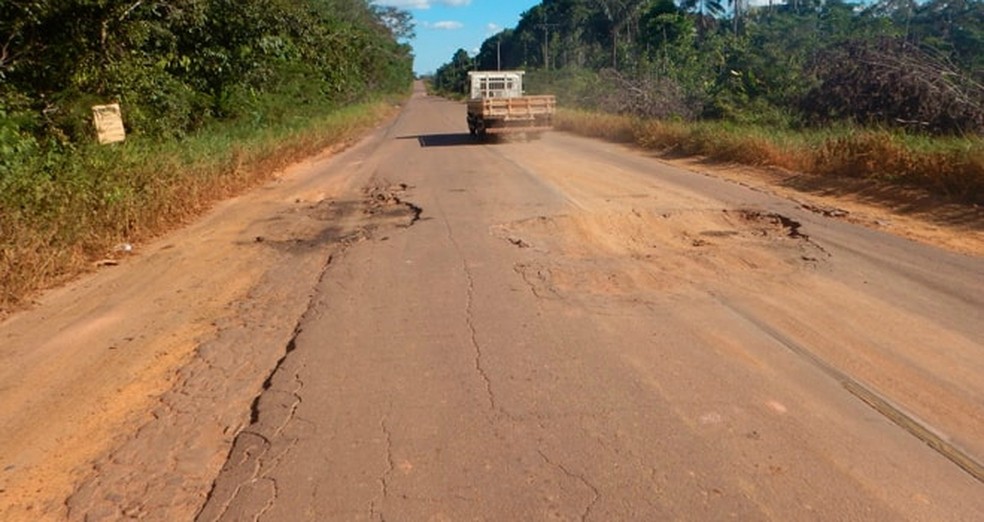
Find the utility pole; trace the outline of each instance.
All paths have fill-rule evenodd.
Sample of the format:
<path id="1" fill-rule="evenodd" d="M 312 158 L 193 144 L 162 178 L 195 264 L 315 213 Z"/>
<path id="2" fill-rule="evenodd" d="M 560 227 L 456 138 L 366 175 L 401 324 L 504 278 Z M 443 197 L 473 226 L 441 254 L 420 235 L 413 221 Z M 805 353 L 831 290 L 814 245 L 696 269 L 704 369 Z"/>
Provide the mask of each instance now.
<path id="1" fill-rule="evenodd" d="M 497 71 L 501 71 L 501 35 L 497 40 Z"/>
<path id="2" fill-rule="evenodd" d="M 553 24 L 544 22 L 539 24 L 536 24 L 536 26 L 543 29 L 544 33 L 543 53 L 544 55 L 544 69 L 549 71 L 549 31 L 550 27 L 554 27 L 560 24 Z"/>

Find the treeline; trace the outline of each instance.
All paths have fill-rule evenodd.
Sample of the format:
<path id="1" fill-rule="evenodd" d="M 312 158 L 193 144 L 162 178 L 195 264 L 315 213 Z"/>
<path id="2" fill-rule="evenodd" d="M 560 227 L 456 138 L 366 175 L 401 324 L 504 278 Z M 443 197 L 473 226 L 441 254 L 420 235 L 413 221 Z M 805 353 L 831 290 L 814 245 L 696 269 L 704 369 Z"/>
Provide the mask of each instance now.
<path id="1" fill-rule="evenodd" d="M 546 0 L 523 14 L 518 25 L 486 39 L 475 57 L 461 49 L 436 72 L 433 82 L 439 90 L 462 92 L 468 69 L 522 69 L 533 70 L 531 88 L 555 91 L 565 104 L 626 114 L 679 119 L 719 119 L 790 127 L 846 121 L 867 125 L 902 127 L 943 134 L 981 134 L 984 127 L 984 0 L 879 0 L 873 3 L 854 3 L 841 0 L 790 0 L 751 4 L 746 0 L 681 0 Z"/>
<path id="2" fill-rule="evenodd" d="M 412 76 L 410 47 L 397 41 L 411 34 L 408 15 L 398 9 L 373 7 L 367 0 L 3 0 L 0 9 L 0 170 L 18 153 L 92 140 L 91 105 L 120 101 L 128 133 L 158 138 L 181 137 L 216 121 L 245 118 L 275 117 L 277 112 L 291 105 L 338 105 L 364 98 L 367 93 L 406 88 Z"/>

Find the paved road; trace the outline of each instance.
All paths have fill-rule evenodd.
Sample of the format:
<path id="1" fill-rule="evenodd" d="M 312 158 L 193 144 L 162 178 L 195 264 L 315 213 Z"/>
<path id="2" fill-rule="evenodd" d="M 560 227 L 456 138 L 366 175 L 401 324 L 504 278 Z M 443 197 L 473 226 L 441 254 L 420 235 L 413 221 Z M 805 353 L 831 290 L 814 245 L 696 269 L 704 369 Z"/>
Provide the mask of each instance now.
<path id="1" fill-rule="evenodd" d="M 682 171 L 611 145 L 554 133 L 532 142 L 472 143 L 464 133 L 460 105 L 417 93 L 395 124 L 374 145 L 373 160 L 347 166 L 377 187 L 367 215 L 386 215 L 389 221 L 369 227 L 366 237 L 333 257 L 284 357 L 254 405 L 253 422 L 239 434 L 198 520 L 660 520 L 664 519 L 975 520 L 984 512 L 984 378 L 984 260 L 946 253 L 851 225 L 738 185 Z"/>

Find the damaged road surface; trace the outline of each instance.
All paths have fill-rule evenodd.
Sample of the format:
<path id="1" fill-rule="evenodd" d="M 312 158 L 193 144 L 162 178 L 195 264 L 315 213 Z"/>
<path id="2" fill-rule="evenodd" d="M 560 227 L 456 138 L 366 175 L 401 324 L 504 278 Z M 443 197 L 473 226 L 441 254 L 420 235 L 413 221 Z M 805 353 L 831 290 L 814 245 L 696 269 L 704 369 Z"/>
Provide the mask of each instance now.
<path id="1" fill-rule="evenodd" d="M 224 280 L 229 263 L 239 267 L 241 292 L 219 316 L 194 300 L 169 300 L 149 283 L 142 291 L 186 320 L 204 325 L 195 348 L 171 364 L 170 382 L 130 403 L 130 416 L 119 414 L 68 475 L 46 465 L 51 455 L 84 439 L 67 427 L 30 446 L 28 417 L 0 411 L 0 464 L 0 511 L 4 519 L 291 520 L 976 520 L 984 508 L 984 258 L 947 252 L 852 224 L 802 203 L 671 166 L 617 145 L 553 133 L 535 141 L 472 142 L 462 127 L 462 106 L 417 92 L 395 121 L 349 152 L 317 162 L 318 174 L 260 189 L 277 195 L 232 233 L 208 236 L 227 256 L 160 260 L 203 281 Z M 59 328 L 76 336 L 142 322 L 99 322 L 100 314 L 137 308 L 115 301 Z M 25 494 L 48 476 L 72 483 L 59 502 L 24 506 L 3 491 Z M 110 369 L 145 349 L 137 339 L 85 354 Z M 0 405 L 42 379 L 28 372 L 7 384 L 0 380 Z M 123 271 L 177 251 L 165 247 L 111 270 Z M 15 317 L 0 339 L 28 339 L 23 319 Z M 151 339 L 172 334 L 164 328 L 145 333 Z M 115 404 L 105 390 L 98 404 Z"/>
<path id="2" fill-rule="evenodd" d="M 429 146 L 420 136 L 452 133 L 459 105 L 417 95 L 392 130 L 393 162 L 380 165 L 376 175 L 404 186 L 420 217 L 408 228 L 358 244 L 336 257 L 319 283 L 287 354 L 256 404 L 254 422 L 240 432 L 197 520 L 468 520 L 857 519 L 969 520 L 984 511 L 984 478 L 977 473 L 984 453 L 984 345 L 984 265 L 979 258 L 955 256 L 851 226 L 746 188 L 676 170 L 609 145 L 558 135 L 531 142 Z"/>

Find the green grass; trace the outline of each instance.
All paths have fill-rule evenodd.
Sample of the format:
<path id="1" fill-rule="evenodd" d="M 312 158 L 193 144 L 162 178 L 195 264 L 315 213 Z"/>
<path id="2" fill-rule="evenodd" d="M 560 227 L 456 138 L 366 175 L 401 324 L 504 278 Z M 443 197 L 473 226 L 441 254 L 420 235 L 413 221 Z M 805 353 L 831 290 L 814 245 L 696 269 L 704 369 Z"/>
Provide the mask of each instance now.
<path id="1" fill-rule="evenodd" d="M 107 146 L 90 145 L 33 151 L 16 162 L 0 163 L 0 312 L 22 306 L 32 294 L 91 269 L 92 262 L 111 253 L 115 244 L 145 240 L 174 227 L 207 209 L 212 203 L 238 193 L 269 179 L 278 169 L 330 146 L 355 139 L 393 112 L 394 98 L 341 108 L 315 107 L 281 111 L 276 118 L 233 121 L 209 127 L 192 137 L 161 143 L 134 136 L 123 143 Z"/>

